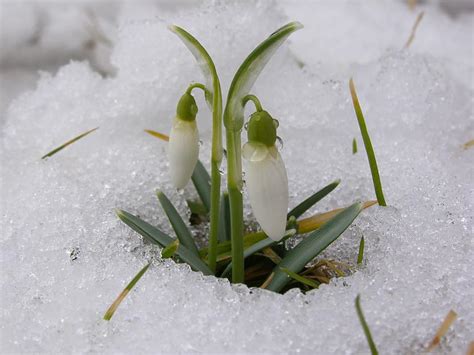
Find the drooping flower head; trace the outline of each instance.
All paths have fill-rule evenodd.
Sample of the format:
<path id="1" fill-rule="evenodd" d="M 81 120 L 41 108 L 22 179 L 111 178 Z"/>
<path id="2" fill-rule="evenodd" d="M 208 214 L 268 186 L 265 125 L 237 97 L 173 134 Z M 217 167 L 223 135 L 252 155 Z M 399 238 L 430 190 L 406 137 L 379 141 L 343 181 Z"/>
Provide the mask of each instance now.
<path id="1" fill-rule="evenodd" d="M 272 239 L 276 241 L 280 240 L 284 235 L 286 227 L 286 218 L 288 206 L 288 182 L 286 168 L 275 144 L 277 137 L 276 130 L 278 126 L 278 121 L 272 118 L 268 112 L 262 110 L 251 115 L 247 128 L 248 138 L 248 142 L 244 145 L 242 153 L 247 162 L 246 167 L 246 176 L 245 180 L 252 209 L 256 219 L 265 233 Z"/>
<path id="2" fill-rule="evenodd" d="M 191 178 L 193 172 L 197 162 L 199 153 L 199 134 L 196 123 L 196 116 L 198 109 L 194 97 L 187 91 L 179 101 L 177 107 L 177 112 L 173 122 L 172 128 L 169 136 L 168 153 L 170 168 L 170 174 L 172 182 L 176 188 L 180 189 L 184 188 Z"/>

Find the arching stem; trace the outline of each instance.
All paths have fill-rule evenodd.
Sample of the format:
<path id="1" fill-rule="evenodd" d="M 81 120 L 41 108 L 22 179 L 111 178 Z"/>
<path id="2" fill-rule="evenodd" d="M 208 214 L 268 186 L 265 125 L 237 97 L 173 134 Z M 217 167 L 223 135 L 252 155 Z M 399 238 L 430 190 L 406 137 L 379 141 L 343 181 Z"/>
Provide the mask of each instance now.
<path id="1" fill-rule="evenodd" d="M 254 104 L 257 112 L 261 112 L 263 109 L 261 104 L 259 100 L 255 95 L 251 94 L 249 94 L 244 97 L 242 101 L 243 106 L 245 106 L 248 101 L 252 101 Z"/>

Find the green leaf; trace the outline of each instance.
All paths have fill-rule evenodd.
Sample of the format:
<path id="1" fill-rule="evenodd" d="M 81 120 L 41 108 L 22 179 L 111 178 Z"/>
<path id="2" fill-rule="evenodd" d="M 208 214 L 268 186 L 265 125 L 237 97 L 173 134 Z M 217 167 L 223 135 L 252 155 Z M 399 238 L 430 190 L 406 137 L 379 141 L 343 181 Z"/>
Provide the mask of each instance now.
<path id="1" fill-rule="evenodd" d="M 150 265 L 150 263 L 149 263 L 139 271 L 136 275 L 119 295 L 117 298 L 108 309 L 104 315 L 103 319 L 108 321 L 111 319 L 115 312 L 118 307 L 125 298 L 130 291 L 141 278 L 145 273 L 148 269 Z"/>
<path id="2" fill-rule="evenodd" d="M 77 141 L 82 138 L 97 130 L 100 127 L 96 127 L 96 128 L 89 130 L 79 135 L 63 144 L 49 152 L 40 158 L 43 159 L 50 157 L 66 147 Z"/>
<path id="3" fill-rule="evenodd" d="M 159 245 L 165 247 L 174 242 L 174 239 L 165 234 L 155 227 L 135 216 L 123 210 L 117 210 L 117 215 L 122 221 L 135 231 L 151 242 Z M 205 263 L 197 256 L 182 245 L 179 245 L 176 254 L 194 270 L 200 271 L 205 275 L 212 275 L 213 273 Z"/>
<path id="4" fill-rule="evenodd" d="M 200 202 L 189 200 L 185 201 L 187 202 L 188 207 L 192 214 L 194 214 L 202 216 L 206 216 L 208 213 L 208 212 L 205 206 Z"/>
<path id="5" fill-rule="evenodd" d="M 259 241 L 249 246 L 248 248 L 244 249 L 244 259 L 258 252 L 279 242 L 277 242 L 267 237 L 264 233 L 263 235 L 265 239 Z M 284 236 L 280 242 L 282 242 L 295 235 L 296 233 L 296 229 L 290 229 L 286 231 Z M 226 267 L 222 273 L 220 277 L 226 277 L 228 273 L 232 270 L 232 260 Z"/>
<path id="6" fill-rule="evenodd" d="M 217 107 L 213 107 L 213 97 L 217 94 L 220 99 L 221 94 L 220 85 L 215 66 L 209 54 L 197 39 L 184 29 L 175 25 L 173 25 L 168 28 L 179 37 L 195 58 L 205 78 L 206 84 L 208 91 L 206 95 L 206 100 L 211 110 L 213 110 Z"/>
<path id="7" fill-rule="evenodd" d="M 276 51 L 291 34 L 304 26 L 298 22 L 291 22 L 274 32 L 256 48 L 250 54 L 241 65 L 235 75 L 229 89 L 227 102 L 224 114 L 224 122 L 227 128 L 235 131 L 241 129 L 243 125 L 244 113 L 242 100 L 248 94 L 260 73 Z"/>
<path id="8" fill-rule="evenodd" d="M 290 277 L 295 280 L 312 288 L 317 288 L 319 287 L 318 283 L 312 280 L 302 276 L 286 268 L 280 267 L 280 270 L 287 274 Z"/>
<path id="9" fill-rule="evenodd" d="M 361 264 L 363 260 L 364 253 L 364 249 L 365 243 L 364 237 L 362 237 L 360 241 L 358 256 L 357 260 L 357 264 Z"/>
<path id="10" fill-rule="evenodd" d="M 199 256 L 199 252 L 195 243 L 192 235 L 190 231 L 173 205 L 166 196 L 163 192 L 158 190 L 157 195 L 158 199 L 170 222 L 176 234 L 182 245 L 192 252 L 197 256 Z"/>
<path id="11" fill-rule="evenodd" d="M 210 183 L 211 179 L 209 174 L 203 165 L 198 159 L 198 161 L 192 175 L 192 181 L 204 206 L 206 207 L 207 211 L 210 211 L 211 203 L 210 201 L 211 197 L 211 185 Z"/>
<path id="12" fill-rule="evenodd" d="M 287 254 L 279 265 L 274 269 L 274 276 L 267 288 L 272 291 L 280 292 L 288 282 L 288 277 L 280 270 L 280 266 L 286 268 L 296 273 L 302 271 L 306 264 L 312 260 L 330 245 L 334 241 L 347 229 L 363 208 L 362 203 L 355 203 L 338 214 L 319 229 L 310 234 L 291 250 Z"/>
<path id="13" fill-rule="evenodd" d="M 386 204 L 383 192 L 379 173 L 375 155 L 369 134 L 366 125 L 364 117 L 361 109 L 352 78 L 351 77 L 349 84 L 352 99 L 354 108 L 363 140 L 368 159 L 371 172 L 376 195 L 378 203 L 382 206 L 386 206 Z"/>
<path id="14" fill-rule="evenodd" d="M 179 246 L 179 239 L 174 240 L 174 241 L 161 251 L 161 257 L 164 259 L 173 257 L 177 250 Z"/>
<path id="15" fill-rule="evenodd" d="M 339 184 L 341 180 L 335 180 L 335 181 L 326 186 L 322 189 L 318 191 L 306 199 L 294 208 L 288 213 L 287 218 L 293 216 L 297 219 L 302 215 L 309 209 L 335 189 Z"/>
<path id="16" fill-rule="evenodd" d="M 225 190 L 221 197 L 220 209 L 219 228 L 219 241 L 221 242 L 230 241 L 230 212 L 229 197 L 227 192 Z"/>
<path id="17" fill-rule="evenodd" d="M 365 335 L 372 355 L 378 355 L 378 351 L 376 346 L 374 342 L 368 325 L 365 319 L 360 303 L 360 295 L 357 295 L 356 299 L 355 300 L 355 305 L 357 314 Z"/>
<path id="18" fill-rule="evenodd" d="M 355 154 L 357 153 L 357 142 L 356 138 L 353 138 L 352 145 L 352 153 Z"/>

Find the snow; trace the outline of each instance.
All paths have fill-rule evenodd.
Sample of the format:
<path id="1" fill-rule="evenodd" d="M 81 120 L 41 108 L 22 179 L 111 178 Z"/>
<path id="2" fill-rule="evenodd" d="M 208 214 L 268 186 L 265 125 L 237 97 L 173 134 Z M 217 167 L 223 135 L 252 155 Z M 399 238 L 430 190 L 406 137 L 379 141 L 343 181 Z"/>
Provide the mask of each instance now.
<path id="1" fill-rule="evenodd" d="M 473 246 L 473 152 L 461 145 L 473 138 L 473 55 L 472 12 L 450 17 L 435 3 L 420 5 L 416 11 L 426 11 L 410 49 L 402 50 L 417 15 L 402 2 L 387 1 L 343 2 L 329 6 L 319 2 L 286 2 L 277 6 L 269 2 L 214 2 L 177 11 L 149 3 L 121 5 L 110 63 L 118 70 L 115 76 L 104 77 L 86 62 L 70 62 L 54 74 L 42 73 L 36 87 L 13 100 L 2 123 L 1 176 L 1 279 L 0 352 L 76 352 L 137 353 L 153 352 L 368 353 L 367 344 L 355 313 L 354 299 L 360 292 L 363 309 L 381 353 L 421 353 L 450 309 L 459 314 L 437 353 L 465 353 L 474 333 Z M 355 264 L 360 236 L 366 239 L 365 263 L 351 276 L 337 280 L 305 295 L 294 289 L 283 296 L 191 272 L 188 266 L 158 259 L 158 249 L 146 244 L 114 215 L 114 208 L 123 208 L 170 232 L 170 227 L 156 200 L 155 190 L 160 187 L 185 214 L 184 197 L 173 190 L 168 177 L 164 143 L 142 132 L 148 128 L 168 133 L 177 101 L 189 82 L 203 80 L 191 54 L 167 28 L 171 22 L 182 26 L 198 37 L 213 56 L 225 91 L 238 65 L 260 41 L 284 23 L 295 18 L 307 26 L 293 35 L 268 65 L 253 89 L 266 109 L 280 121 L 279 134 L 284 142 L 282 155 L 287 167 L 292 207 L 311 192 L 340 177 L 341 186 L 311 211 L 324 211 L 374 197 L 370 173 L 349 95 L 348 80 L 353 76 L 376 153 L 388 207 L 373 207 L 363 212 L 348 231 L 326 251 L 324 257 Z M 101 316 L 121 290 L 149 259 L 155 262 L 108 323 Z M 198 125 L 202 135 L 201 160 L 208 162 L 210 143 L 210 115 L 202 97 L 198 97 Z M 99 130 L 47 160 L 39 158 L 54 147 L 87 130 L 99 126 Z M 20 26 L 17 38 L 12 33 L 8 43 L 22 43 L 32 29 Z M 359 153 L 352 155 L 352 138 L 357 137 Z M 190 186 L 184 194 L 195 195 Z"/>

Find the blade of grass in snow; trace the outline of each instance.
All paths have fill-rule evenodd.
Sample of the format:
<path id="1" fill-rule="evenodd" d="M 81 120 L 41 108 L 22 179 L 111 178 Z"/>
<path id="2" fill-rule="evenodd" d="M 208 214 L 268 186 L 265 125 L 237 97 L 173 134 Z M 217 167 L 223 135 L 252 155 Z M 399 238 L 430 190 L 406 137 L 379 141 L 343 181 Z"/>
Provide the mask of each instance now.
<path id="1" fill-rule="evenodd" d="M 96 128 L 89 130 L 70 140 L 58 147 L 49 152 L 40 158 L 43 159 L 53 156 L 55 154 L 68 146 L 84 137 L 97 130 L 100 127 L 96 127 Z"/>
<path id="2" fill-rule="evenodd" d="M 368 325 L 365 319 L 360 303 L 360 295 L 357 295 L 355 302 L 356 311 L 360 322 L 367 340 L 372 355 L 378 355 L 378 351 L 376 346 L 374 342 Z"/>
<path id="3" fill-rule="evenodd" d="M 280 270 L 287 274 L 290 277 L 295 280 L 312 288 L 317 288 L 320 286 L 316 282 L 312 280 L 302 276 L 286 268 L 282 267 L 280 267 Z"/>
<path id="4" fill-rule="evenodd" d="M 155 227 L 135 216 L 123 210 L 117 210 L 117 215 L 122 221 L 135 231 L 150 241 L 163 247 L 165 247 L 174 242 L 174 239 L 165 234 Z M 213 273 L 205 263 L 197 256 L 182 245 L 179 245 L 176 254 L 194 270 L 200 271 L 205 275 L 212 275 Z"/>
<path id="5" fill-rule="evenodd" d="M 349 85 L 354 108 L 357 118 L 363 140 L 364 144 L 367 154 L 372 175 L 373 182 L 378 203 L 382 206 L 386 206 L 386 204 L 383 192 L 375 155 L 365 121 L 359 102 L 354 84 L 352 77 L 349 82 Z"/>
<path id="6" fill-rule="evenodd" d="M 280 269 L 280 267 L 287 268 L 293 272 L 298 273 L 302 271 L 306 264 L 312 260 L 329 246 L 333 242 L 351 225 L 353 221 L 363 209 L 362 203 L 355 203 L 338 214 L 319 229 L 313 232 L 301 241 L 301 242 L 288 252 L 279 265 L 274 268 L 275 275 L 272 281 L 266 289 L 279 293 L 289 281 L 286 275 Z"/>
<path id="7" fill-rule="evenodd" d="M 353 138 L 352 147 L 352 153 L 355 154 L 357 153 L 357 142 L 356 138 Z"/>
<path id="8" fill-rule="evenodd" d="M 162 133 L 155 131 L 147 129 L 146 128 L 145 132 L 148 133 L 153 136 L 160 139 L 165 141 L 168 142 L 170 137 Z"/>
<path id="9" fill-rule="evenodd" d="M 341 180 L 336 180 L 328 185 L 322 189 L 318 191 L 309 197 L 294 208 L 287 214 L 287 218 L 290 218 L 290 216 L 294 216 L 297 219 L 309 209 L 335 189 L 339 184 Z"/>
<path id="10" fill-rule="evenodd" d="M 457 317 L 457 313 L 452 310 L 450 310 L 440 327 L 438 329 L 427 350 L 427 352 L 431 352 L 433 350 L 438 346 L 440 342 L 442 337 L 446 334 L 448 330 Z"/>
<path id="11" fill-rule="evenodd" d="M 421 12 L 417 17 L 411 31 L 410 35 L 404 47 L 405 49 L 409 48 L 415 37 L 416 31 L 424 15 L 424 12 Z"/>
<path id="12" fill-rule="evenodd" d="M 157 195 L 158 199 L 170 222 L 178 238 L 182 244 L 189 250 L 198 256 L 199 256 L 199 252 L 195 243 L 192 235 L 190 231 L 177 211 L 173 205 L 162 191 L 158 190 Z"/>
<path id="13" fill-rule="evenodd" d="M 138 272 L 137 274 L 130 282 L 120 294 L 117 298 L 108 309 L 104 315 L 103 319 L 108 321 L 111 319 L 115 312 L 118 307 L 125 298 L 127 295 L 135 285 L 138 282 L 148 269 L 150 265 L 150 263 L 149 263 Z"/>
<path id="14" fill-rule="evenodd" d="M 357 260 L 357 264 L 361 264 L 363 260 L 364 253 L 364 249 L 365 243 L 364 237 L 362 237 L 360 241 L 358 256 Z"/>

